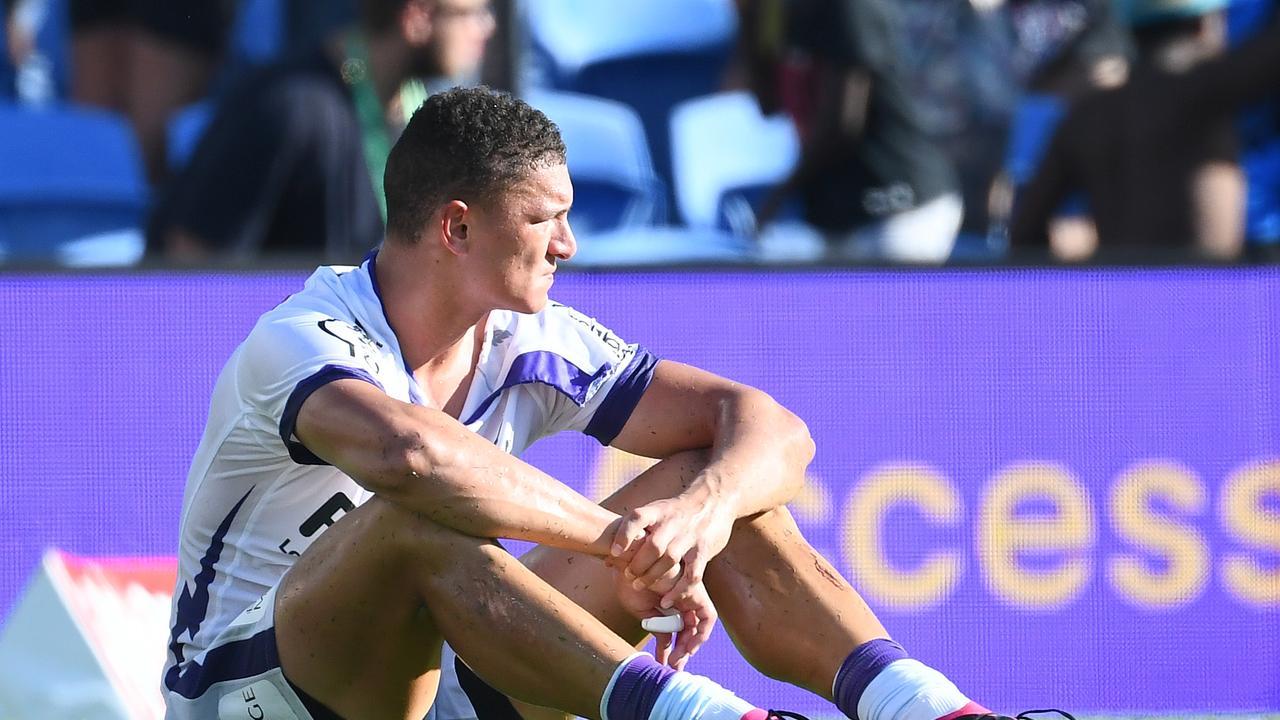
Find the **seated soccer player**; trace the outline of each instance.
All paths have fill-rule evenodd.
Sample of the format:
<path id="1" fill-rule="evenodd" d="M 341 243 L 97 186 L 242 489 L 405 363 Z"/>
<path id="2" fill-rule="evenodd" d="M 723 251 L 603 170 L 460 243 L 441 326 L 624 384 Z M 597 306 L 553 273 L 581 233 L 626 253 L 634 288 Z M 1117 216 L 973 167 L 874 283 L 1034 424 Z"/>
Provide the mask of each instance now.
<path id="1" fill-rule="evenodd" d="M 763 719 L 771 715 L 704 678 L 680 670 L 720 616 L 746 656 L 763 671 L 833 700 L 849 717 L 867 720 L 951 718 L 985 712 L 936 671 L 906 656 L 846 581 L 804 541 L 784 505 L 798 490 L 814 450 L 806 425 L 765 393 L 653 355 L 547 296 L 558 265 L 576 252 L 568 217 L 573 198 L 559 131 L 539 112 L 507 96 L 475 88 L 438 93 L 419 109 L 389 156 L 386 177 L 389 230 L 383 246 L 357 267 L 321 267 L 298 292 L 261 317 L 216 381 L 207 426 L 189 473 L 183 512 L 180 567 L 164 686 L 170 718 L 422 719 L 436 697 L 444 640 L 466 664 L 461 679 L 481 698 L 482 718 L 512 712 L 505 699 L 607 720 Z M 537 438 L 568 429 L 661 461 L 599 506 L 515 457 Z M 663 638 L 658 660 L 634 649 L 646 636 L 639 623 L 669 607 L 683 616 L 684 632 Z M 525 566 L 493 539 L 515 538 L 540 544 Z"/>

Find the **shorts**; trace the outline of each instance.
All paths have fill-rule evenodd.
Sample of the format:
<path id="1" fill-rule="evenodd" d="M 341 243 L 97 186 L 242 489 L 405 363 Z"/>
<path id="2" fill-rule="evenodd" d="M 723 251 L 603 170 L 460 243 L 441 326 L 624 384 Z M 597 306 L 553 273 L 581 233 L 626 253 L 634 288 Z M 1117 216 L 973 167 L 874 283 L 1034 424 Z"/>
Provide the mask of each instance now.
<path id="1" fill-rule="evenodd" d="M 229 29 L 235 13 L 235 0 L 70 0 L 70 26 L 73 33 L 105 25 L 129 25 L 139 27 L 160 38 L 188 48 L 211 55 L 220 54 L 225 47 Z"/>
<path id="2" fill-rule="evenodd" d="M 248 720 L 342 720 L 336 715 L 288 681 L 280 665 L 276 642 L 273 611 L 276 591 L 274 587 L 259 600 L 240 614 L 211 644 L 205 651 L 183 664 L 182 672 L 163 688 L 167 709 L 165 720 Z"/>
<path id="3" fill-rule="evenodd" d="M 343 720 L 339 716 L 289 681 L 280 664 L 275 636 L 274 605 L 276 591 L 275 586 L 243 612 L 200 654 L 188 661 L 172 686 L 163 688 L 167 709 L 165 720 Z M 442 656 L 442 672 L 436 701 L 428 716 L 428 720 L 477 720 L 475 711 L 459 682 L 453 651 L 446 644 Z"/>

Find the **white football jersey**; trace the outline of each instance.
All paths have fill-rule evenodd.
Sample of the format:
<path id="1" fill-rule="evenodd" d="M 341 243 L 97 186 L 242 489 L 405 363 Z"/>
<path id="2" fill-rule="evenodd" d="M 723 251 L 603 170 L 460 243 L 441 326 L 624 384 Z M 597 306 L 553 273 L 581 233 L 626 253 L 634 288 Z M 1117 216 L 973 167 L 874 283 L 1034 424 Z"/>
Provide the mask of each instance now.
<path id="1" fill-rule="evenodd" d="M 182 672 L 181 664 L 199 655 L 242 612 L 268 591 L 321 533 L 372 495 L 349 477 L 316 457 L 292 433 L 300 407 L 311 392 L 336 379 L 355 378 L 373 384 L 400 401 L 422 404 L 422 395 L 385 317 L 374 273 L 375 253 L 359 267 L 321 267 L 307 281 L 303 289 L 263 316 L 225 365 L 214 387 L 206 428 L 188 474 L 182 510 L 179 570 L 171 617 L 171 634 L 164 684 L 173 690 Z M 656 358 L 567 306 L 551 303 L 537 315 L 494 310 L 488 319 L 478 362 L 460 420 L 473 431 L 509 452 L 519 455 L 537 439 L 569 428 L 587 433 L 607 445 L 620 430 L 651 380 Z"/>

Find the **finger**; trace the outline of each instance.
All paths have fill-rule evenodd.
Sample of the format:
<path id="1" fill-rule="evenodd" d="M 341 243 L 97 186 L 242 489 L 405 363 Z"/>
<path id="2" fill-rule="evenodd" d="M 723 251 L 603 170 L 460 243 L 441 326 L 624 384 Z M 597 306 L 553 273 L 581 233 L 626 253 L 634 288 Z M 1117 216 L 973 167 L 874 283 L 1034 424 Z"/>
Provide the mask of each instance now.
<path id="1" fill-rule="evenodd" d="M 682 598 L 689 594 L 691 589 L 698 586 L 702 581 L 705 570 L 705 564 L 702 553 L 699 548 L 694 547 L 685 557 L 682 563 L 683 572 L 678 581 L 669 589 L 665 591 L 653 589 L 663 595 L 658 605 L 662 609 L 672 608 Z"/>
<path id="2" fill-rule="evenodd" d="M 629 567 L 636 578 L 643 579 L 645 584 L 636 588 L 649 587 L 676 565 L 688 550 L 693 540 L 679 537 L 679 529 L 660 521 L 656 525 L 652 526 L 645 540 L 645 545 L 636 554 Z"/>
<path id="3" fill-rule="evenodd" d="M 659 592 L 656 586 L 665 578 L 672 576 L 671 584 L 673 585 L 678 582 L 681 576 L 678 558 L 665 554 L 656 560 L 644 574 L 637 578 L 634 585 L 637 589 L 644 588 Z"/>
<path id="4" fill-rule="evenodd" d="M 690 655 L 694 654 L 703 644 L 709 640 L 711 636 L 718 619 L 718 613 L 712 605 L 708 604 L 698 617 L 697 632 Z"/>
<path id="5" fill-rule="evenodd" d="M 611 556 L 617 558 L 625 558 L 630 559 L 638 546 L 646 537 L 648 525 L 658 520 L 655 509 L 644 506 L 633 510 L 624 517 L 618 526 L 611 549 Z"/>
<path id="6" fill-rule="evenodd" d="M 670 658 L 670 653 L 672 645 L 672 634 L 668 633 L 659 633 L 654 635 L 656 641 L 655 654 L 655 659 L 661 664 L 667 664 Z"/>
<path id="7" fill-rule="evenodd" d="M 671 591 L 683 576 L 684 572 L 681 564 L 677 563 L 671 567 L 671 569 L 649 587 L 651 591 L 661 596 Z"/>
<path id="8" fill-rule="evenodd" d="M 650 581 L 645 577 L 652 570 L 657 570 L 656 576 L 660 576 L 669 569 L 671 560 L 665 539 L 660 534 L 652 533 L 645 538 L 626 568 L 627 576 L 636 582 L 632 585 L 637 589 L 646 589 Z M 664 558 L 669 562 L 656 568 L 653 566 Z M 642 583 L 641 578 L 646 578 Z"/>
<path id="9" fill-rule="evenodd" d="M 692 610 L 688 610 L 681 614 L 686 627 L 678 635 L 671 658 L 671 665 L 677 669 L 683 669 L 696 646 L 698 636 L 698 630 L 697 626 L 700 621 L 697 613 Z"/>

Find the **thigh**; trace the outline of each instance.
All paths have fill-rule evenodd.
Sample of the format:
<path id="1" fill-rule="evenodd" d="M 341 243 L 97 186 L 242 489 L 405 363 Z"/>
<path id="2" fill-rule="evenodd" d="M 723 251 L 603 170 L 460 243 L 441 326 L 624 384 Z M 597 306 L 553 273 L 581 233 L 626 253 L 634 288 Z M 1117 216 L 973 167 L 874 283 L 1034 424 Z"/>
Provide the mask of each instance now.
<path id="1" fill-rule="evenodd" d="M 440 668 L 441 636 L 415 583 L 415 568 L 407 567 L 405 548 L 414 544 L 403 512 L 376 498 L 346 515 L 325 532 L 297 561 L 280 583 L 275 605 L 275 625 L 281 663 L 290 681 L 343 717 L 393 718 L 424 717 L 434 697 Z"/>

